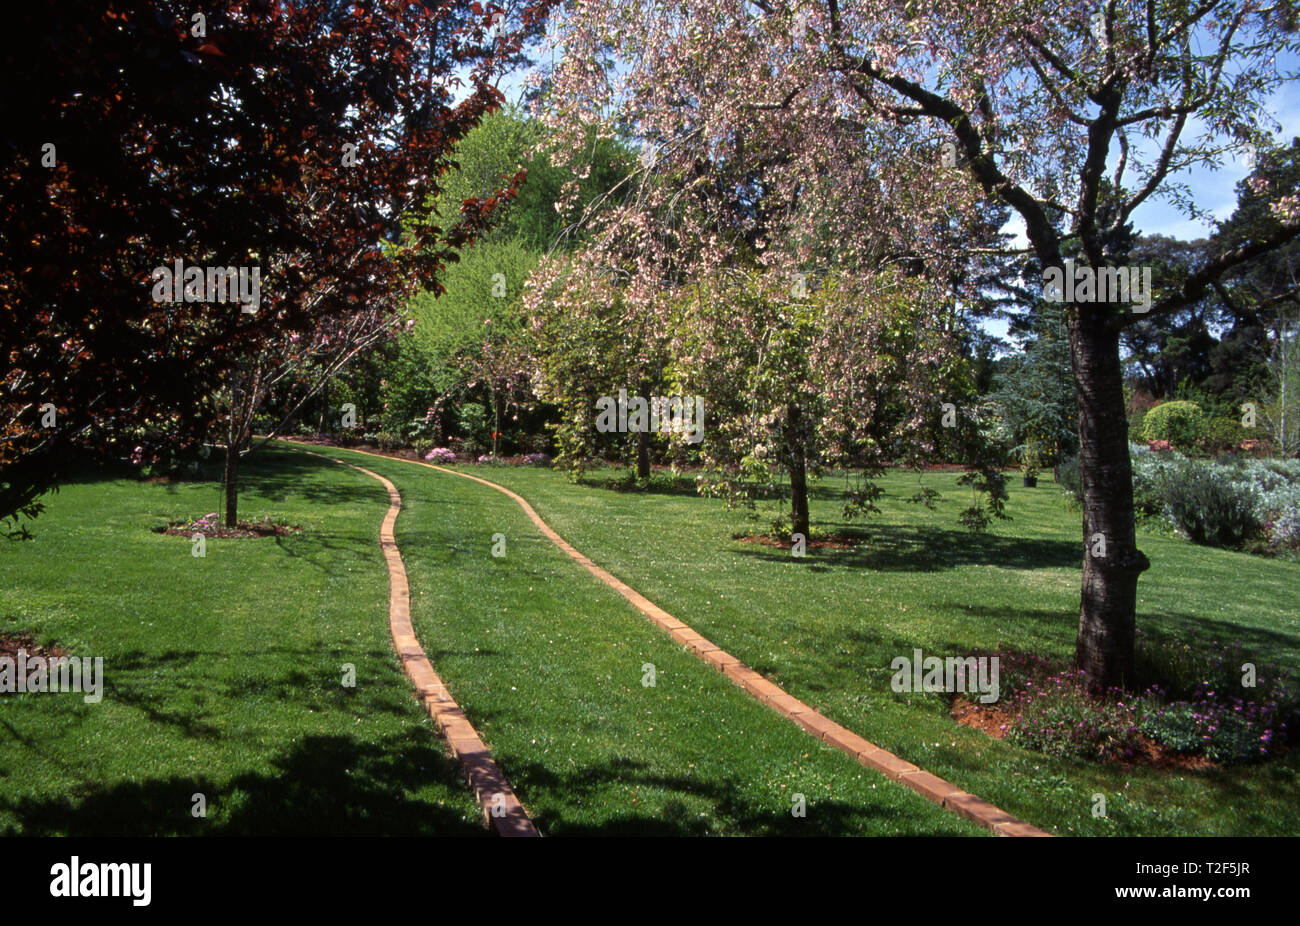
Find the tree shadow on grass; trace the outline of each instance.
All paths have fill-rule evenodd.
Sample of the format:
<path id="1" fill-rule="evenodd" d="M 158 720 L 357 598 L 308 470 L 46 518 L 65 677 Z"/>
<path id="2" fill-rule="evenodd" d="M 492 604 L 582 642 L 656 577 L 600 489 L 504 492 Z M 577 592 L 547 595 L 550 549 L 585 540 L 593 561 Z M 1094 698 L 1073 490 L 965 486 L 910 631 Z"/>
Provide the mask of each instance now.
<path id="1" fill-rule="evenodd" d="M 751 835 L 796 836 L 860 835 L 875 829 L 913 829 L 916 835 L 924 835 L 935 826 L 932 821 L 913 820 L 904 808 L 859 804 L 808 794 L 806 817 L 794 817 L 788 795 L 774 793 L 768 801 L 756 801 L 749 796 L 755 789 L 745 789 L 732 782 L 711 783 L 696 777 L 652 772 L 642 761 L 605 762 L 559 772 L 554 767 L 534 763 L 506 768 L 506 776 L 522 795 L 542 789 L 562 793 L 574 805 L 596 806 L 610 799 L 611 789 L 626 795 L 631 788 L 680 793 L 682 800 L 669 799 L 657 807 L 647 804 L 643 809 L 626 802 L 616 815 L 607 811 L 603 822 L 563 821 L 544 811 L 535 820 L 546 835 L 584 836 L 697 836 L 720 832 Z M 711 808 L 706 818 L 687 804 L 702 801 Z M 954 825 L 943 834 L 962 832 L 954 817 Z"/>
<path id="2" fill-rule="evenodd" d="M 1279 632 L 1268 628 L 1245 625 L 1226 620 L 1195 615 L 1164 612 L 1138 612 L 1137 623 L 1139 628 L 1150 627 L 1153 620 L 1160 623 L 1158 638 L 1166 639 L 1171 636 L 1213 652 L 1228 644 L 1239 643 L 1247 653 L 1277 668 L 1294 673 L 1294 668 L 1300 660 L 1300 638 L 1293 634 Z"/>
<path id="3" fill-rule="evenodd" d="M 809 548 L 803 561 L 811 567 L 845 567 L 885 572 L 931 572 L 971 565 L 982 565 L 1019 569 L 1058 568 L 1082 568 L 1082 551 L 1078 543 L 1037 538 L 1029 539 L 926 526 L 874 525 L 868 528 L 844 528 L 836 532 L 858 539 L 859 545 L 850 549 Z M 755 544 L 743 544 L 744 548 L 732 551 L 744 556 L 773 561 L 787 562 L 792 554 L 787 550 Z"/>
<path id="4" fill-rule="evenodd" d="M 476 821 L 464 819 L 462 808 L 406 798 L 404 792 L 435 783 L 461 793 L 468 793 L 457 766 L 434 744 L 419 744 L 415 737 L 393 736 L 373 744 L 342 736 L 307 737 L 271 761 L 273 772 L 245 772 L 224 783 L 207 776 L 160 778 L 102 786 L 87 785 L 64 797 L 0 799 L 0 812 L 14 816 L 23 835 L 65 834 L 95 836 L 200 835 L 234 836 L 257 835 L 486 835 L 486 829 Z M 209 818 L 192 817 L 195 793 L 205 795 Z"/>
<path id="5" fill-rule="evenodd" d="M 240 470 L 240 501 L 244 504 L 253 497 L 277 504 L 294 495 L 311 501 L 330 503 L 364 503 L 378 505 L 388 499 L 383 488 L 368 477 L 324 459 L 299 452 L 276 450 L 264 451 L 242 462 Z M 137 479 L 141 484 L 163 489 L 168 495 L 175 495 L 180 489 L 190 487 L 219 488 L 222 473 L 219 454 L 216 462 L 205 463 L 197 476 L 178 476 L 166 481 L 141 480 L 134 471 L 126 467 L 106 465 L 98 468 L 82 467 L 62 480 L 61 485 L 93 485 L 97 483 Z M 349 478 L 357 477 L 353 484 L 339 484 L 326 475 L 327 470 L 334 470 Z"/>
<path id="6" fill-rule="evenodd" d="M 274 502 L 282 502 L 293 494 L 314 502 L 337 503 L 371 503 L 381 511 L 386 507 L 387 495 L 382 486 L 367 476 L 323 458 L 301 453 L 279 451 L 268 457 L 256 456 L 241 467 L 241 486 L 243 495 L 260 496 Z M 340 484 L 329 477 L 336 474 L 349 480 L 348 484 Z"/>
<path id="7" fill-rule="evenodd" d="M 1137 622 L 1138 629 L 1149 628 L 1156 623 L 1161 639 L 1171 636 L 1211 654 L 1231 643 L 1239 643 L 1247 652 L 1263 661 L 1279 667 L 1293 666 L 1300 651 L 1300 637 L 1263 627 L 1252 626 L 1190 613 L 1146 612 L 1139 610 Z M 1038 609 L 995 607 L 962 604 L 963 613 L 975 618 L 995 618 L 1034 623 L 1046 636 L 1058 633 L 1072 651 L 1078 616 L 1077 609 Z M 961 647 L 952 643 L 952 652 L 957 652 Z"/>
<path id="8" fill-rule="evenodd" d="M 305 713 L 344 710 L 367 718 L 383 714 L 406 718 L 411 715 L 406 705 L 392 698 L 393 686 L 407 686 L 407 681 L 390 663 L 395 657 L 389 648 L 359 646 L 345 651 L 275 647 L 249 654 L 172 650 L 159 654 L 131 651 L 106 661 L 104 698 L 140 711 L 154 723 L 170 727 L 184 736 L 212 742 L 228 737 L 228 729 L 218 725 L 209 705 L 217 709 L 251 696 L 293 705 Z M 216 671 L 223 661 L 275 658 L 281 656 L 289 657 L 289 664 L 239 678 Z M 357 667 L 356 686 L 343 686 L 341 665 L 347 661 Z M 160 669 L 166 669 L 168 682 L 161 687 L 157 681 Z"/>
<path id="9" fill-rule="evenodd" d="M 328 551 L 346 551 L 363 558 L 373 559 L 375 570 L 384 570 L 384 563 L 378 542 L 378 525 L 376 525 L 375 534 L 363 540 L 353 537 L 313 530 L 304 535 L 275 536 L 273 540 L 287 558 L 302 561 L 328 574 L 338 570 L 338 559 L 331 557 L 322 563 L 321 556 Z M 233 542 L 247 542 L 241 539 Z"/>
<path id="10" fill-rule="evenodd" d="M 673 496 L 688 496 L 702 498 L 698 489 L 694 472 L 674 473 L 666 471 L 654 471 L 648 483 L 642 484 L 635 479 L 634 470 L 629 469 L 616 474 L 587 474 L 579 478 L 575 484 L 586 488 L 633 494 Z M 830 476 L 825 478 L 811 480 L 808 486 L 808 496 L 812 501 L 843 502 L 846 485 L 842 476 Z M 760 504 L 782 503 L 788 508 L 789 500 L 788 485 L 761 491 L 754 498 Z M 905 498 L 886 493 L 886 497 Z"/>
<path id="11" fill-rule="evenodd" d="M 633 470 L 623 475 L 607 476 L 584 476 L 578 479 L 576 484 L 584 488 L 615 492 L 619 494 L 675 496 L 699 496 L 693 476 L 684 474 L 654 473 L 648 483 L 642 484 L 635 480 Z"/>

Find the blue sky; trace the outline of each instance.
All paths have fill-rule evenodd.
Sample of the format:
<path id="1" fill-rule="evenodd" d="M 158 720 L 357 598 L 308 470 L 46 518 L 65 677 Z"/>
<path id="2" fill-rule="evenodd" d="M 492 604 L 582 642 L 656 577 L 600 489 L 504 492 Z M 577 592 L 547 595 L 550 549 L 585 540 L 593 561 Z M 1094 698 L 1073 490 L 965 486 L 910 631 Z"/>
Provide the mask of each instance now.
<path id="1" fill-rule="evenodd" d="M 1249 175 L 1249 168 L 1242 156 L 1229 156 L 1217 171 L 1201 166 L 1172 175 L 1170 179 L 1187 184 L 1197 205 L 1219 220 L 1227 219 L 1236 208 L 1236 184 Z M 1206 237 L 1214 230 L 1209 222 L 1189 218 L 1179 209 L 1165 200 L 1153 197 L 1138 207 L 1133 216 L 1134 227 L 1138 233 L 1148 235 L 1160 234 L 1186 240 Z M 1294 81 L 1282 85 L 1270 100 L 1268 109 L 1282 128 L 1273 133 L 1275 141 L 1285 144 L 1300 134 L 1300 87 Z M 1017 246 L 1026 246 L 1023 222 L 1016 216 L 1004 230 L 1015 233 Z M 1005 337 L 1007 322 L 999 320 L 985 323 L 985 330 L 1000 337 Z M 1190 122 L 1184 137 L 1194 138 L 1201 126 Z"/>

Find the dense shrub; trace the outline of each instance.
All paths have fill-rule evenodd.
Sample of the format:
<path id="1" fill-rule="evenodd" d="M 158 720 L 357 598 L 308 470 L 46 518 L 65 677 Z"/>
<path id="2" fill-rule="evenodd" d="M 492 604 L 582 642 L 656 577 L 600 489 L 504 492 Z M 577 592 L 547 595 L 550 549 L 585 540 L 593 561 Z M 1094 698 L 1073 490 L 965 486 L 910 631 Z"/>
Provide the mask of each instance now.
<path id="1" fill-rule="evenodd" d="M 1060 485 L 1076 499 L 1081 498 L 1081 478 L 1080 457 L 1073 456 L 1058 464 L 1054 470 L 1054 476 L 1056 483 Z"/>
<path id="2" fill-rule="evenodd" d="M 1265 521 L 1263 526 L 1270 544 L 1278 549 L 1300 550 L 1300 507 L 1296 507 L 1277 515 L 1272 519 Z"/>
<path id="3" fill-rule="evenodd" d="M 1130 454 L 1132 462 L 1134 508 L 1137 515 L 1144 519 L 1159 519 L 1167 521 L 1167 488 L 1172 473 L 1184 459 L 1181 455 L 1153 451 L 1146 445 L 1130 445 Z"/>
<path id="4" fill-rule="evenodd" d="M 1238 547 L 1257 534 L 1261 526 L 1251 492 L 1232 480 L 1230 472 L 1214 465 L 1185 461 L 1165 486 L 1164 495 L 1170 516 L 1176 526 L 1197 544 L 1225 547 Z"/>
<path id="5" fill-rule="evenodd" d="M 1280 551 L 1300 548 L 1300 461 L 1263 461 L 1250 458 L 1225 458 L 1225 462 L 1193 464 L 1179 453 L 1158 454 L 1137 446 L 1132 448 L 1135 508 L 1140 515 L 1159 517 L 1192 536 L 1202 511 L 1217 524 L 1225 519 L 1220 509 L 1228 510 L 1226 536 L 1250 535 L 1249 524 L 1256 525 L 1261 540 L 1270 550 Z M 1187 484 L 1184 472 L 1199 474 L 1192 484 Z M 1211 529 L 1203 531 L 1208 538 L 1222 532 Z M 1174 502 L 1185 515 L 1175 518 Z M 1243 508 L 1250 512 L 1249 518 L 1241 514 Z M 1217 501 L 1217 506 L 1208 504 L 1211 498 Z"/>
<path id="6" fill-rule="evenodd" d="M 1135 442 L 1143 440 L 1143 428 L 1147 409 L 1142 408 L 1129 412 L 1128 423 L 1128 436 L 1130 441 Z"/>
<path id="7" fill-rule="evenodd" d="M 1199 406 L 1190 401 L 1170 401 L 1157 406 L 1146 413 L 1142 425 L 1142 437 L 1148 441 L 1163 440 L 1168 441 L 1176 448 L 1189 449 L 1201 438 L 1204 427 L 1204 416 Z"/>
<path id="8" fill-rule="evenodd" d="M 395 356 L 383 363 L 384 378 L 381 383 L 383 418 L 382 429 L 391 432 L 403 432 L 409 429 L 415 421 L 423 419 L 427 411 L 437 400 L 440 393 L 435 384 L 433 365 L 409 336 L 399 340 Z M 425 437 L 433 435 L 424 434 L 417 436 Z"/>
<path id="9" fill-rule="evenodd" d="M 488 409 L 484 405 L 472 402 L 467 402 L 458 407 L 456 411 L 458 426 L 467 443 L 466 449 L 473 453 L 491 445 L 491 432 Z"/>
<path id="10" fill-rule="evenodd" d="M 1242 426 L 1238 419 L 1227 417 L 1214 417 L 1206 420 L 1203 426 L 1199 443 L 1201 449 L 1208 453 L 1215 454 L 1235 449 L 1242 441 L 1251 437 L 1251 432 Z"/>
<path id="11" fill-rule="evenodd" d="M 1177 527 L 1200 544 L 1236 546 L 1258 539 L 1253 548 L 1266 547 L 1269 552 L 1300 551 L 1300 460 L 1264 460 L 1226 455 L 1217 463 L 1195 463 L 1177 452 L 1154 452 L 1146 445 L 1130 444 L 1135 514 L 1142 519 Z M 1077 500 L 1080 493 L 1079 460 L 1075 458 L 1060 463 L 1055 472 L 1056 481 Z"/>

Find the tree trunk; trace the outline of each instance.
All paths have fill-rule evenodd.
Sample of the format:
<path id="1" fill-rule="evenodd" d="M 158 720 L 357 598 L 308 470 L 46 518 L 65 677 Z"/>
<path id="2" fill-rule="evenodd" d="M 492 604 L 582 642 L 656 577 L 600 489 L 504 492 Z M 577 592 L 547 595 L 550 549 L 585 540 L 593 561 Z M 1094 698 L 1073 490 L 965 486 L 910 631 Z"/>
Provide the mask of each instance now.
<path id="1" fill-rule="evenodd" d="M 809 508 L 807 486 L 806 457 L 801 425 L 802 417 L 801 409 L 794 404 L 788 407 L 788 443 L 791 492 L 791 506 L 792 534 L 802 534 L 807 541 L 810 531 Z"/>
<path id="2" fill-rule="evenodd" d="M 237 442 L 228 440 L 226 450 L 226 457 L 223 468 L 223 479 L 222 483 L 224 504 L 223 523 L 226 527 L 232 528 L 237 526 L 238 469 L 239 461 L 239 451 Z"/>
<path id="3" fill-rule="evenodd" d="M 239 452 L 243 445 L 246 428 L 245 417 L 251 418 L 251 409 L 255 403 L 254 392 L 250 389 L 247 394 L 241 393 L 241 385 L 248 385 L 247 373 L 237 370 L 230 378 L 230 412 L 226 423 L 225 448 L 226 452 L 223 468 L 223 525 L 229 528 L 237 527 Z M 256 380 L 251 386 L 256 389 Z"/>
<path id="4" fill-rule="evenodd" d="M 1111 687 L 1127 687 L 1134 681 L 1134 645 L 1137 578 L 1151 563 L 1136 547 L 1131 462 L 1129 456 L 1118 329 L 1110 323 L 1116 306 L 1080 306 L 1068 325 L 1078 403 L 1084 559 L 1076 661 L 1089 688 L 1097 693 Z"/>
<path id="5" fill-rule="evenodd" d="M 642 480 L 648 480 L 651 474 L 649 449 L 650 441 L 650 436 L 647 429 L 643 429 L 637 433 L 637 479 Z M 643 383 L 639 395 L 647 401 L 647 410 L 651 400 L 649 386 Z"/>
<path id="6" fill-rule="evenodd" d="M 329 385 L 327 380 L 322 387 L 320 396 L 322 405 L 317 434 L 325 434 L 326 418 L 328 414 L 329 406 Z"/>
<path id="7" fill-rule="evenodd" d="M 493 390 L 494 424 L 492 438 L 492 455 L 494 461 L 498 456 L 498 446 L 502 414 L 502 396 L 500 390 Z"/>

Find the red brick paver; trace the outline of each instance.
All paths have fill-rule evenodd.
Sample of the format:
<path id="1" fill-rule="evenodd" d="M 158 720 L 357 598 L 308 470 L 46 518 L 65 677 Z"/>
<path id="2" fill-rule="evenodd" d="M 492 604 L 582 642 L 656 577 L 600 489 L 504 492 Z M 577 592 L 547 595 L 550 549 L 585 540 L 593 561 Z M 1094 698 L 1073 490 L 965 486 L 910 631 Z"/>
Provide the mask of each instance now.
<path id="1" fill-rule="evenodd" d="M 442 733 L 449 748 L 464 770 L 487 822 L 498 835 L 535 837 L 540 835 L 483 742 L 433 668 L 416 636 L 411 622 L 409 588 L 403 563 L 395 541 L 394 526 L 401 507 L 401 498 L 393 483 L 372 471 L 337 460 L 333 461 L 349 465 L 381 482 L 388 492 L 390 505 L 380 529 L 380 545 L 388 565 L 390 580 L 390 627 L 394 648 L 417 695 Z"/>
<path id="2" fill-rule="evenodd" d="M 1048 833 L 1023 821 L 894 755 L 820 714 L 729 654 L 579 552 L 547 524 L 521 495 L 485 479 L 421 461 L 406 460 L 358 450 L 348 451 L 414 464 L 478 482 L 513 499 L 546 537 L 578 563 L 630 602 L 640 613 L 767 706 L 801 726 L 812 735 L 856 758 L 862 765 L 874 769 L 928 799 L 992 831 L 995 835 L 1049 837 Z M 385 480 L 391 496 L 396 497 L 396 490 Z"/>

